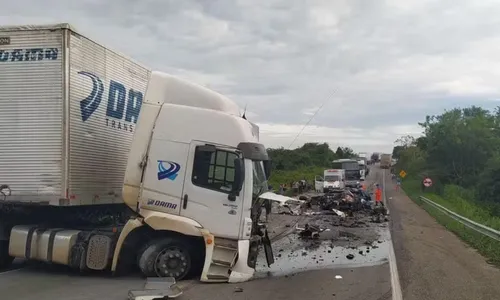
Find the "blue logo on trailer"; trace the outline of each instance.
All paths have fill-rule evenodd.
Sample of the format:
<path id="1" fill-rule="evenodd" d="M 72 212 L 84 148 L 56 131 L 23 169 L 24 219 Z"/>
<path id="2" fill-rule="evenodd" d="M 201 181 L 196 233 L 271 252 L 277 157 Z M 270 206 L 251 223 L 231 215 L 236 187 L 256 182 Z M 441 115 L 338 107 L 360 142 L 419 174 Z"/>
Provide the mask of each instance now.
<path id="1" fill-rule="evenodd" d="M 104 91 L 104 85 L 101 79 L 95 75 L 91 73 L 83 71 L 77 73 L 88 77 L 92 80 L 93 87 L 91 92 L 89 96 L 88 96 L 80 102 L 81 117 L 83 122 L 87 121 L 92 114 L 96 111 L 100 104 L 102 100 L 102 96 Z"/>
<path id="2" fill-rule="evenodd" d="M 0 51 L 0 63 L 5 62 L 26 62 L 35 61 L 50 60 L 54 61 L 58 59 L 58 55 L 59 49 L 57 48 L 30 48 L 26 49 L 1 50 Z"/>
<path id="3" fill-rule="evenodd" d="M 136 123 L 138 118 L 143 99 L 143 93 L 132 89 L 127 90 L 125 86 L 121 83 L 110 79 L 107 102 L 106 115 L 106 126 L 132 132 L 133 130 L 131 125 L 126 123 Z M 84 71 L 81 71 L 77 73 L 92 79 L 92 90 L 88 96 L 80 102 L 81 117 L 83 122 L 87 121 L 100 106 L 104 92 L 104 85 L 101 79 L 96 75 L 92 73 Z"/>
<path id="4" fill-rule="evenodd" d="M 157 174 L 158 180 L 162 180 L 166 178 L 170 180 L 175 180 L 178 175 L 178 173 L 180 170 L 180 165 L 177 163 L 170 161 L 158 160 L 158 172 Z M 164 167 L 166 166 L 163 164 L 168 164 L 168 167 Z"/>

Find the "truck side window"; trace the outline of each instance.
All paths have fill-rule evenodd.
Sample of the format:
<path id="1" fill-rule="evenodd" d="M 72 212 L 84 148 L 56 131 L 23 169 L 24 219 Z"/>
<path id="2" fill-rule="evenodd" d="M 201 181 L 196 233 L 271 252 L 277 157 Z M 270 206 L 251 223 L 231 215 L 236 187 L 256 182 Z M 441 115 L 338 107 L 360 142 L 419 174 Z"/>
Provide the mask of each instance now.
<path id="1" fill-rule="evenodd" d="M 194 161 L 192 176 L 192 182 L 193 184 L 201 187 L 226 193 L 230 193 L 234 180 L 234 176 L 235 172 L 234 167 L 234 159 L 238 157 L 236 153 L 222 150 L 217 150 L 211 153 L 208 152 L 196 151 Z"/>

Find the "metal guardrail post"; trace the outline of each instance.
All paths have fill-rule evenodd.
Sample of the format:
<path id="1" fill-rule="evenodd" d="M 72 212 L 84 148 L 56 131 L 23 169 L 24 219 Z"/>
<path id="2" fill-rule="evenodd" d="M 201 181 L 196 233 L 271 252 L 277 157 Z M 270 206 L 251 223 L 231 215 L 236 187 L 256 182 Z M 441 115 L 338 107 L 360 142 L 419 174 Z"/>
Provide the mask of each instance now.
<path id="1" fill-rule="evenodd" d="M 500 231 L 491 228 L 466 218 L 442 206 L 442 205 L 438 204 L 431 200 L 422 196 L 418 197 L 423 201 L 441 211 L 457 221 L 462 224 L 472 229 L 477 232 L 487 236 L 500 242 Z"/>

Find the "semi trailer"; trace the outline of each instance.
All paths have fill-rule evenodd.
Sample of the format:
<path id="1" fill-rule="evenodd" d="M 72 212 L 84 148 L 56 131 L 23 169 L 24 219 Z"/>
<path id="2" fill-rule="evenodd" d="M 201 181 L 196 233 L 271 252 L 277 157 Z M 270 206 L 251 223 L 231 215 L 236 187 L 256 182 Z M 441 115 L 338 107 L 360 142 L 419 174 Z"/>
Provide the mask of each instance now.
<path id="1" fill-rule="evenodd" d="M 116 273 L 134 266 L 139 268 L 145 276 L 174 277 L 178 280 L 197 274 L 203 282 L 237 282 L 251 279 L 254 273 L 259 249 L 263 245 L 268 265 L 274 262 L 266 227 L 259 222 L 264 193 L 269 196 L 267 180 L 270 175 L 270 161 L 265 147 L 259 142 L 259 127 L 240 115 L 240 109 L 233 101 L 209 89 L 161 72 L 154 71 L 84 36 L 68 24 L 0 27 L 0 166 L 0 268 L 5 268 L 16 258 L 66 265 L 81 270 L 106 270 Z"/>

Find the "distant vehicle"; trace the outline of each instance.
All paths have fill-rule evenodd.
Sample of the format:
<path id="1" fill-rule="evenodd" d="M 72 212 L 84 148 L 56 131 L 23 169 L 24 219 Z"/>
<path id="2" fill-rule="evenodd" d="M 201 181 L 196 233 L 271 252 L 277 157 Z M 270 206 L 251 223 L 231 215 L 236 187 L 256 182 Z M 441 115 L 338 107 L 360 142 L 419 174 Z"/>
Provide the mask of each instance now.
<path id="1" fill-rule="evenodd" d="M 391 154 L 382 154 L 381 156 L 380 163 L 380 167 L 383 169 L 389 169 L 391 166 L 392 161 L 391 158 Z"/>
<path id="2" fill-rule="evenodd" d="M 374 153 L 371 155 L 371 159 L 372 163 L 375 163 L 380 161 L 380 157 L 379 153 Z"/>
<path id="3" fill-rule="evenodd" d="M 360 169 L 360 180 L 365 180 L 367 175 L 368 175 L 369 170 L 364 160 L 358 160 L 358 162 Z"/>
<path id="4" fill-rule="evenodd" d="M 362 177 L 368 175 L 369 171 L 368 165 L 370 164 L 370 160 L 368 158 L 368 154 L 365 152 L 360 152 L 358 155 L 358 163 L 359 163 L 362 170 L 364 170 L 364 174 L 362 174 Z"/>
<path id="5" fill-rule="evenodd" d="M 318 192 L 327 192 L 331 190 L 340 189 L 345 189 L 345 170 L 339 169 L 328 169 L 324 171 L 323 177 L 319 176 L 315 176 L 315 190 Z"/>
<path id="6" fill-rule="evenodd" d="M 338 159 L 338 160 L 334 160 L 332 163 L 332 168 L 335 169 L 341 169 L 345 170 L 345 174 L 346 178 L 345 184 L 348 188 L 350 186 L 355 187 L 359 186 L 361 179 L 360 167 L 357 159 Z"/>

